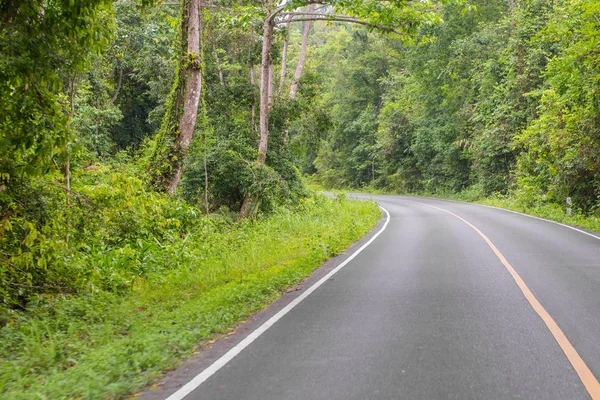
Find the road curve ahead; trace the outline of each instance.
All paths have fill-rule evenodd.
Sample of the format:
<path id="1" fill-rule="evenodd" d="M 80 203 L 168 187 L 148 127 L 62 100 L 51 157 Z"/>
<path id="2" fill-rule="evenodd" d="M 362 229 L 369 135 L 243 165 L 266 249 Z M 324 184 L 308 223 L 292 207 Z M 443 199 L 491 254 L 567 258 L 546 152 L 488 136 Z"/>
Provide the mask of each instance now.
<path id="1" fill-rule="evenodd" d="M 560 225 L 502 210 L 476 205 L 429 199 L 391 196 L 373 196 L 391 215 L 386 229 L 349 262 L 226 363 L 222 360 L 198 387 L 172 395 L 171 399 L 207 400 L 358 399 L 600 399 L 600 238 Z"/>

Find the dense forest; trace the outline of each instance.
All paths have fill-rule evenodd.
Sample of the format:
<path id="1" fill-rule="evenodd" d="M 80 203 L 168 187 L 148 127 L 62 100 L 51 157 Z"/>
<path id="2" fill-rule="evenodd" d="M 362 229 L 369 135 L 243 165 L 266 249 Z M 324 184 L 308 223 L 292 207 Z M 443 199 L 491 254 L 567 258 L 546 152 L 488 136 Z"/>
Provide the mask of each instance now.
<path id="1" fill-rule="evenodd" d="M 440 23 L 442 4 L 417 2 L 337 1 L 273 3 L 253 2 L 210 3 L 203 0 L 186 0 L 182 2 L 90 1 L 2 1 L 0 101 L 1 239 L 0 296 L 10 309 L 26 308 L 32 294 L 86 292 L 93 288 L 114 290 L 128 286 L 154 268 L 141 254 L 157 243 L 177 241 L 209 221 L 238 222 L 238 218 L 251 219 L 299 206 L 311 195 L 302 182 L 299 156 L 319 151 L 321 138 L 331 124 L 333 113 L 321 101 L 324 75 L 304 71 L 313 24 L 332 36 L 341 29 L 348 35 L 387 35 L 389 40 L 417 35 L 422 25 Z M 310 142 L 315 144 L 306 150 L 297 144 Z"/>
<path id="2" fill-rule="evenodd" d="M 68 395 L 84 397 L 122 396 L 152 381 L 156 374 L 193 349 L 193 343 L 229 327 L 373 227 L 380 214 L 374 204 L 325 199 L 307 188 L 306 179 L 327 188 L 373 190 L 406 194 L 458 195 L 471 200 L 500 195 L 530 206 L 544 202 L 561 204 L 571 196 L 579 214 L 594 215 L 600 203 L 600 0 L 507 0 L 379 1 L 375 0 L 271 1 L 0 0 L 0 317 L 3 365 L 0 369 L 0 390 L 18 397 L 26 389 L 53 399 Z M 143 361 L 116 366 L 137 340 L 109 349 L 102 347 L 135 326 L 126 315 L 136 315 L 158 303 L 179 304 L 171 293 L 184 287 L 193 299 L 238 280 L 254 302 L 241 295 L 230 308 L 245 304 L 242 311 L 212 319 L 202 314 L 208 327 L 193 337 L 165 339 Z M 82 360 L 92 351 L 115 355 L 93 386 L 78 386 L 88 376 Z M 300 258 L 311 268 L 279 275 L 264 266 L 297 265 Z M 52 385 L 36 375 L 53 372 Z M 169 331 L 157 321 L 156 330 Z"/>
<path id="3" fill-rule="evenodd" d="M 472 1 L 469 12 L 462 6 L 445 7 L 442 13 L 443 23 L 423 27 L 408 44 L 394 37 L 368 34 L 364 30 L 342 27 L 315 32 L 310 51 L 310 73 L 321 84 L 317 115 L 326 123 L 318 140 L 306 140 L 302 128 L 296 130 L 299 140 L 294 150 L 304 173 L 317 173 L 322 182 L 331 187 L 371 187 L 403 192 L 452 193 L 466 191 L 475 196 L 489 196 L 497 193 L 517 196 L 525 202 L 537 202 L 546 194 L 548 201 L 563 202 L 569 195 L 584 212 L 593 212 L 598 204 L 599 189 L 600 101 L 599 23 L 600 1 L 550 1 L 546 0 L 496 1 Z"/>

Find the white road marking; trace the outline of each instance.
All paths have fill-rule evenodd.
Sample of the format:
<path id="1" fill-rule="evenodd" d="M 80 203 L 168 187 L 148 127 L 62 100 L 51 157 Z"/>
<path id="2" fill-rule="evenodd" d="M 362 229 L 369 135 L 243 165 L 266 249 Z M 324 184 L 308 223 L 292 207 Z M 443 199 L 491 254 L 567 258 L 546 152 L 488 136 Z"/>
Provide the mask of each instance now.
<path id="1" fill-rule="evenodd" d="M 555 221 L 539 217 L 524 213 L 512 210 L 494 206 L 476 203 L 471 203 L 457 202 L 463 204 L 473 204 L 489 208 L 505 211 L 516 214 L 535 219 L 542 221 L 549 222 L 578 232 L 594 238 L 600 240 L 600 237 L 596 235 L 578 228 L 565 224 Z"/>
<path id="2" fill-rule="evenodd" d="M 386 220 L 383 226 L 373 237 L 339 265 L 305 291 L 305 292 L 291 302 L 235 346 L 177 391 L 168 397 L 166 400 L 181 400 L 183 399 L 229 362 L 290 311 L 330 278 L 343 268 L 376 239 L 386 228 L 390 221 L 390 215 L 386 208 L 380 207 L 386 213 Z"/>
<path id="3" fill-rule="evenodd" d="M 600 241 L 600 236 L 594 234 L 567 224 L 562 223 L 548 219 L 504 208 L 478 203 L 448 199 L 432 197 L 422 196 L 415 196 L 414 198 L 418 199 L 419 198 L 428 199 L 445 202 L 449 202 L 466 205 L 473 205 L 495 209 L 512 213 L 523 216 L 542 221 L 555 224 L 578 232 L 594 238 Z M 384 196 L 400 198 L 412 197 L 413 196 L 390 195 L 370 195 L 372 200 L 376 196 Z"/>

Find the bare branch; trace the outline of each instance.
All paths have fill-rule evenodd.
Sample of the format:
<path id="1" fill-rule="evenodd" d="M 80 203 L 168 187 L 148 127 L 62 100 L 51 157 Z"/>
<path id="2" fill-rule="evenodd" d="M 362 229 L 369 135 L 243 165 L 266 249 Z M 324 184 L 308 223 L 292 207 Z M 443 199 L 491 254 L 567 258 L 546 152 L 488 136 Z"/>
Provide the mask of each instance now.
<path id="1" fill-rule="evenodd" d="M 285 9 L 286 5 L 287 4 L 283 4 L 275 9 L 268 17 L 267 20 L 267 22 L 273 22 L 275 18 L 276 17 Z"/>
<path id="2" fill-rule="evenodd" d="M 268 17 L 268 21 L 272 21 L 281 14 L 288 15 L 289 13 L 287 12 L 283 13 L 283 12 L 288 5 L 288 3 L 286 2 L 275 9 L 272 14 Z M 306 4 L 309 5 L 316 5 L 318 4 L 322 6 L 315 9 L 317 10 L 329 7 L 325 0 L 315 0 L 311 1 L 307 1 Z M 276 25 L 281 23 L 277 22 Z"/>
<path id="3" fill-rule="evenodd" d="M 400 35 L 411 36 L 405 32 L 399 31 L 391 27 L 374 24 L 364 21 L 354 17 L 350 17 L 337 15 L 328 15 L 316 14 L 306 15 L 309 13 L 305 13 L 305 16 L 303 15 L 299 18 L 293 18 L 289 21 L 290 23 L 312 21 L 342 22 L 352 23 L 361 25 L 373 28 L 378 30 L 396 34 Z M 275 23 L 278 25 L 288 21 L 286 21 Z"/>

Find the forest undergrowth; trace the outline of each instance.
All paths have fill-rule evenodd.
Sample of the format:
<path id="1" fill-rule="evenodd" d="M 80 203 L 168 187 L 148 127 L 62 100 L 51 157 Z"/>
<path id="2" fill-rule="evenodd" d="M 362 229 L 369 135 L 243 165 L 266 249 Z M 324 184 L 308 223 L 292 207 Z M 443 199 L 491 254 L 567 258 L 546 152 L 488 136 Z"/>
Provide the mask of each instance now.
<path id="1" fill-rule="evenodd" d="M 97 165 L 93 168 L 77 172 L 70 207 L 52 207 L 53 215 L 42 225 L 24 221 L 10 229 L 6 225 L 4 235 L 22 235 L 16 229 L 30 228 L 20 254 L 12 257 L 13 275 L 4 273 L 2 288 L 21 286 L 18 297 L 9 297 L 14 291 L 3 293 L 5 306 L 0 307 L 0 391 L 2 399 L 122 398 L 144 387 L 189 355 L 202 343 L 227 332 L 240 322 L 278 298 L 285 289 L 306 277 L 325 260 L 340 252 L 372 229 L 381 214 L 375 204 L 309 194 L 293 206 L 281 207 L 254 220 L 238 219 L 234 214 L 216 213 L 207 217 L 196 207 L 176 198 L 149 190 L 135 173 L 122 164 L 116 171 L 109 165 Z M 37 184 L 47 198 L 62 203 L 66 194 L 55 181 L 47 177 Z M 11 240 L 2 240 L 3 255 L 10 251 Z"/>

